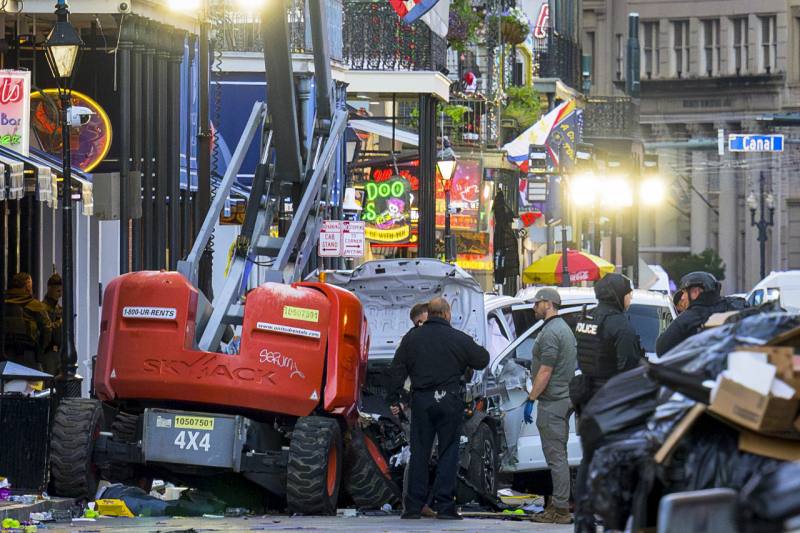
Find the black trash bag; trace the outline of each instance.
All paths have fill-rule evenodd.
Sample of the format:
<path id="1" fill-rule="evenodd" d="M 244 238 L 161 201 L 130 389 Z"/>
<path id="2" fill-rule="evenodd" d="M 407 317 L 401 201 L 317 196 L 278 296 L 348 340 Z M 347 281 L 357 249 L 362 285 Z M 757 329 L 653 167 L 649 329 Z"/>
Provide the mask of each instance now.
<path id="1" fill-rule="evenodd" d="M 640 432 L 637 436 L 608 444 L 596 451 L 589 468 L 587 494 L 582 495 L 587 509 L 600 516 L 606 529 L 624 530 L 632 509 L 634 499 L 640 487 L 640 471 L 644 463 L 648 462 L 653 450 L 648 441 Z"/>
<path id="2" fill-rule="evenodd" d="M 665 482 L 671 492 L 691 491 L 714 488 L 729 488 L 739 491 L 754 477 L 768 469 L 774 469 L 783 462 L 738 450 L 739 432 L 709 416 L 705 416 L 697 421 L 689 433 L 679 444 L 670 464 Z"/>
<path id="3" fill-rule="evenodd" d="M 759 313 L 725 325 L 702 332 L 687 339 L 659 359 L 659 364 L 669 367 L 678 368 L 687 373 L 696 375 L 708 379 L 715 379 L 725 368 L 728 354 L 740 345 L 763 345 L 773 338 L 792 329 L 800 327 L 800 315 L 790 313 Z"/>
<path id="4" fill-rule="evenodd" d="M 681 369 L 659 364 L 648 364 L 646 373 L 648 378 L 657 383 L 696 401 L 708 404 L 710 403 L 710 389 L 703 386 L 704 378 L 700 373 L 683 372 Z"/>
<path id="5" fill-rule="evenodd" d="M 660 387 L 646 376 L 644 367 L 639 367 L 611 378 L 594 396 L 584 409 L 579 420 L 579 431 L 584 447 L 598 447 L 603 440 L 623 431 L 630 433 L 631 428 L 644 429 L 644 424 L 655 410 Z"/>
<path id="6" fill-rule="evenodd" d="M 652 446 L 659 447 L 664 443 L 675 427 L 684 417 L 688 412 L 697 402 L 681 394 L 667 391 L 667 395 L 663 394 L 659 404 L 650 418 L 647 423 L 647 436 L 650 441 Z"/>
<path id="7" fill-rule="evenodd" d="M 169 502 L 170 504 L 168 511 L 170 516 L 201 516 L 206 514 L 217 515 L 223 515 L 226 508 L 227 504 L 212 494 L 207 492 L 191 489 L 182 492 L 178 500 Z"/>
<path id="8" fill-rule="evenodd" d="M 762 473 L 751 480 L 740 493 L 740 506 L 747 510 L 747 514 L 755 519 L 780 524 L 789 519 L 800 516 L 800 462 L 779 464 L 775 470 Z"/>

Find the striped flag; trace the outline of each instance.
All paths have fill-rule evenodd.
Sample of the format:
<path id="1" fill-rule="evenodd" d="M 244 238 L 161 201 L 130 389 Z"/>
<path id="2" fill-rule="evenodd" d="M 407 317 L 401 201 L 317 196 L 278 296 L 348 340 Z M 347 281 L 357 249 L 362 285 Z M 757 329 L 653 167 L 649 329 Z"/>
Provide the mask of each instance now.
<path id="1" fill-rule="evenodd" d="M 528 172 L 530 145 L 545 145 L 554 164 L 558 165 L 558 155 L 559 147 L 566 139 L 574 155 L 574 144 L 579 141 L 580 131 L 578 127 L 579 121 L 575 100 L 567 100 L 549 112 L 533 125 L 512 141 L 503 146 L 502 150 L 506 152 L 508 160 L 520 167 L 523 172 Z M 564 147 L 570 152 L 569 146 Z"/>

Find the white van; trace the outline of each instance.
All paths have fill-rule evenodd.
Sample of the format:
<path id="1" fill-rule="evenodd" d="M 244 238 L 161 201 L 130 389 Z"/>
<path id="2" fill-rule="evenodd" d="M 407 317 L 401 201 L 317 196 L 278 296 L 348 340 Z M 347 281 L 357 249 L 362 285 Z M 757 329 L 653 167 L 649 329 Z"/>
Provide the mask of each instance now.
<path id="1" fill-rule="evenodd" d="M 789 270 L 791 271 L 772 272 L 757 284 L 754 287 L 747 296 L 747 301 L 749 306 L 758 306 L 766 302 L 779 300 L 781 307 L 789 311 L 800 311 L 800 270 Z"/>

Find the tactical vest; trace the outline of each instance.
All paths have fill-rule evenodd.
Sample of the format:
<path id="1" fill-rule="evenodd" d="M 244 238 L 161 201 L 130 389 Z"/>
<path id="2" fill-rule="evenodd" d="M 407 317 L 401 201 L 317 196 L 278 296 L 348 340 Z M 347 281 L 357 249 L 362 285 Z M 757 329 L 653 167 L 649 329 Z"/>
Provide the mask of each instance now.
<path id="1" fill-rule="evenodd" d="M 577 342 L 578 362 L 581 373 L 594 380 L 607 380 L 618 373 L 616 351 L 612 340 L 606 339 L 603 333 L 603 324 L 605 317 L 598 319 L 588 315 L 581 318 L 576 325 L 575 334 Z"/>

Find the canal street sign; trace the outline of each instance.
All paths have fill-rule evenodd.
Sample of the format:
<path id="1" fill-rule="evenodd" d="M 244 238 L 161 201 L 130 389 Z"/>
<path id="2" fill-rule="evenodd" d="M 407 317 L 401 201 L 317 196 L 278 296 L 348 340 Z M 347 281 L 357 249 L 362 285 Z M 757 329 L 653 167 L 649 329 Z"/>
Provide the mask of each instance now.
<path id="1" fill-rule="evenodd" d="M 782 152 L 784 145 L 784 136 L 781 134 L 765 135 L 751 134 L 730 134 L 728 140 L 728 150 L 731 152 Z"/>

